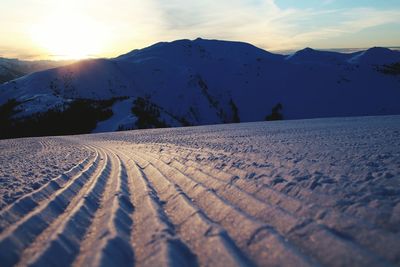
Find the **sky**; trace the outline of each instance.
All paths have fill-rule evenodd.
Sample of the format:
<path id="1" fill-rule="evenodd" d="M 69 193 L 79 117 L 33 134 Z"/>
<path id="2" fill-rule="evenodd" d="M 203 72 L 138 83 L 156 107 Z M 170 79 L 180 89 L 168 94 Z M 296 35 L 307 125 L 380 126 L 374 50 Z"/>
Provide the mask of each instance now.
<path id="1" fill-rule="evenodd" d="M 298 50 L 307 47 L 319 49 L 342 48 L 366 48 L 376 46 L 400 46 L 400 0 L 394 0 L 218 0 L 69 0 L 0 0 L 0 56 L 31 60 L 36 59 L 74 59 L 92 57 L 114 57 L 137 48 L 142 48 L 161 41 L 170 41 L 178 39 L 193 39 L 198 38 L 232 40 L 248 42 L 270 51 Z"/>

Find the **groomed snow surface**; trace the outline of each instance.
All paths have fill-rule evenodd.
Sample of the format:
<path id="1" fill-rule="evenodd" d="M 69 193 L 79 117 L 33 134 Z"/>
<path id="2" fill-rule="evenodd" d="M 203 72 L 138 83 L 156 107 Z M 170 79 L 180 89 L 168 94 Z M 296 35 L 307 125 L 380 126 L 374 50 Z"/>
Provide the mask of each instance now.
<path id="1" fill-rule="evenodd" d="M 267 266 L 400 266 L 400 116 L 371 117 L 269 122 L 122 132 L 79 136 L 36 138 L 0 141 L 0 166 L 2 203 L 0 213 L 0 266 Z"/>

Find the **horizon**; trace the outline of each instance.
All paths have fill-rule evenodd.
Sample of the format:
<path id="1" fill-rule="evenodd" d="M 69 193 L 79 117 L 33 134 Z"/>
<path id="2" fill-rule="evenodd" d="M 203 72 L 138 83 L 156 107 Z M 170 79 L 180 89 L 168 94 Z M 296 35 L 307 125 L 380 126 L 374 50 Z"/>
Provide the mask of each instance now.
<path id="1" fill-rule="evenodd" d="M 171 41 L 181 39 L 194 39 L 199 36 L 205 39 L 214 39 L 246 42 L 275 53 L 300 50 L 306 47 L 311 47 L 317 50 L 329 50 L 344 51 L 354 49 L 361 50 L 373 47 L 400 47 L 400 2 L 392 0 L 379 2 L 368 0 L 349 3 L 343 0 L 305 1 L 281 0 L 236 0 L 228 2 L 192 1 L 173 0 L 166 3 L 159 0 L 153 0 L 145 2 L 121 0 L 114 1 L 112 6 L 104 0 L 99 1 L 89 0 L 84 1 L 72 0 L 67 2 L 50 0 L 39 1 L 31 0 L 4 0 L 2 4 L 3 15 L 0 19 L 0 34 L 1 38 L 0 53 L 1 57 L 25 60 L 71 60 L 89 58 L 112 58 L 132 50 L 146 47 L 161 41 Z"/>
<path id="2" fill-rule="evenodd" d="M 111 59 L 131 52 L 135 50 L 140 50 L 149 47 L 158 43 L 171 43 L 176 41 L 183 40 L 195 41 L 196 39 L 200 39 L 212 41 L 214 40 L 216 41 L 239 42 L 243 42 L 238 40 L 227 40 L 209 39 L 198 37 L 194 39 L 180 39 L 169 41 L 160 41 L 156 43 L 150 44 L 149 46 L 137 48 L 134 48 L 117 55 L 108 57 L 87 57 L 74 59 L 72 58 L 63 58 L 59 59 L 55 58 L 33 59 L 28 59 L 13 57 L 7 57 L 0 54 L 0 59 L 14 60 L 25 61 L 66 61 L 66 62 L 70 61 L 71 63 L 83 60 L 94 59 Z M 283 55 L 290 55 L 307 48 L 310 48 L 316 51 L 323 51 L 340 53 L 344 54 L 348 54 L 367 50 L 375 47 L 382 48 L 386 48 L 395 51 L 400 51 L 400 46 L 374 46 L 370 47 L 361 47 L 357 48 L 353 47 L 345 48 L 323 48 L 307 47 L 303 47 L 298 49 L 278 50 L 267 50 L 261 47 L 257 47 L 271 53 Z M 249 43 L 247 44 L 254 45 Z"/>

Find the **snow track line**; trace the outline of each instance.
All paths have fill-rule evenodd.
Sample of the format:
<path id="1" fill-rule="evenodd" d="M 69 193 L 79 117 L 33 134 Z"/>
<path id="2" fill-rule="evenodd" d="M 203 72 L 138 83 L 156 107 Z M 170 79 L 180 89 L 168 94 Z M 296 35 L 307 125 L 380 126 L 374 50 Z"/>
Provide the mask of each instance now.
<path id="1" fill-rule="evenodd" d="M 235 242 L 238 247 L 258 265 L 263 266 L 276 266 L 286 264 L 294 266 L 310 266 L 314 265 L 310 260 L 300 253 L 293 247 L 288 244 L 283 237 L 270 227 L 258 221 L 251 218 L 235 207 L 221 199 L 215 192 L 194 181 L 185 175 L 173 169 L 167 165 L 150 159 L 148 164 L 147 159 L 149 157 L 141 153 L 137 152 L 135 158 L 141 166 L 145 166 L 152 169 L 151 164 L 154 164 L 154 168 L 170 180 L 170 182 L 178 185 L 210 219 L 224 227 L 228 234 Z"/>
<path id="2" fill-rule="evenodd" d="M 0 260 L 4 266 L 11 266 L 17 263 L 26 248 L 32 244 L 38 236 L 45 232 L 51 223 L 57 220 L 62 213 L 67 209 L 75 195 L 80 191 L 92 173 L 96 171 L 100 155 L 97 156 L 95 161 L 84 171 L 75 177 L 73 180 L 67 181 L 61 189 L 57 191 L 46 201 L 42 201 L 39 206 L 38 206 L 14 224 L 7 228 L 0 236 Z"/>
<path id="3" fill-rule="evenodd" d="M 130 236 L 132 221 L 130 215 L 134 209 L 130 201 L 129 196 L 127 175 L 125 167 L 119 158 L 112 151 L 107 152 L 111 161 L 110 179 L 109 179 L 99 204 L 99 208 L 94 215 L 93 220 L 80 246 L 80 253 L 72 265 L 75 266 L 110 266 L 110 264 L 121 266 L 130 266 L 133 261 L 133 250 L 130 243 Z"/>
<path id="4" fill-rule="evenodd" d="M 304 217 L 329 228 L 328 230 L 335 234 L 338 234 L 346 238 L 352 238 L 360 245 L 369 250 L 373 251 L 379 257 L 385 258 L 386 260 L 395 264 L 399 264 L 400 260 L 398 257 L 400 249 L 397 245 L 400 241 L 397 236 L 387 231 L 360 219 L 360 218 L 340 213 L 334 210 L 314 204 L 310 204 L 271 188 L 266 185 L 258 185 L 245 179 L 247 173 L 235 167 L 229 167 L 235 171 L 231 173 L 211 166 L 206 166 L 194 161 L 174 152 L 167 151 L 163 148 L 163 154 L 157 158 L 172 166 L 176 165 L 182 170 L 195 169 L 199 172 L 210 176 L 214 179 L 218 180 L 225 184 L 223 190 L 227 187 L 236 187 L 246 192 L 261 201 L 281 208 L 294 216 Z M 196 154 L 205 153 L 196 150 Z M 182 153 L 188 157 L 191 152 L 188 153 Z M 301 190 L 309 192 L 309 190 L 305 188 Z"/>
<path id="5" fill-rule="evenodd" d="M 215 191 L 222 197 L 248 214 L 270 225 L 291 242 L 302 249 L 302 251 L 308 251 L 308 254 L 313 256 L 323 263 L 326 259 L 330 261 L 329 256 L 334 257 L 349 258 L 353 255 L 357 255 L 363 261 L 349 263 L 353 265 L 364 266 L 369 263 L 377 263 L 383 261 L 379 257 L 373 258 L 370 253 L 370 251 L 366 251 L 351 241 L 345 240 L 335 232 L 329 229 L 325 226 L 297 216 L 269 203 L 262 202 L 234 185 L 228 185 L 192 167 L 189 167 L 182 172 L 191 177 L 196 177 L 196 181 Z M 318 234 L 319 239 L 329 240 L 330 246 L 322 249 L 321 244 L 312 241 L 317 239 L 314 234 Z M 337 253 L 335 254 L 330 251 L 332 249 Z M 308 240 L 303 240 L 306 236 Z"/>
<path id="6" fill-rule="evenodd" d="M 400 247 L 396 245 L 400 243 L 400 239 L 394 235 L 382 229 L 373 228 L 371 225 L 354 217 L 338 213 L 338 212 L 321 207 L 317 204 L 311 205 L 294 198 L 286 195 L 267 186 L 257 186 L 253 183 L 249 182 L 245 179 L 239 179 L 238 177 L 225 171 L 213 169 L 210 174 L 210 167 L 201 165 L 193 161 L 188 166 L 179 161 L 175 156 L 173 159 L 169 158 L 169 165 L 176 166 L 182 170 L 187 170 L 194 169 L 224 183 L 220 185 L 221 188 L 234 187 L 244 191 L 263 202 L 280 207 L 293 215 L 305 218 L 332 229 L 334 233 L 342 233 L 342 235 L 351 237 L 362 246 L 385 259 L 394 263 L 399 264 Z M 392 244 L 390 249 L 385 248 L 384 244 Z M 233 182 L 231 177 L 237 177 Z M 205 170 L 209 171 L 206 174 Z"/>
<path id="7" fill-rule="evenodd" d="M 166 163 L 179 169 L 185 173 L 202 173 L 209 176 L 213 179 L 221 182 L 214 189 L 219 189 L 226 194 L 238 195 L 235 193 L 230 193 L 229 188 L 235 188 L 244 191 L 259 200 L 270 205 L 279 207 L 293 216 L 297 216 L 309 219 L 325 227 L 332 229 L 331 231 L 336 234 L 340 233 L 344 236 L 350 236 L 362 246 L 371 251 L 378 252 L 378 255 L 395 264 L 400 263 L 398 256 L 400 252 L 400 248 L 395 244 L 399 244 L 400 240 L 396 236 L 385 231 L 379 228 L 374 228 L 370 225 L 356 218 L 351 217 L 329 210 L 324 210 L 316 204 L 311 206 L 299 200 L 266 186 L 255 186 L 254 183 L 247 182 L 246 179 L 236 179 L 232 182 L 232 177 L 238 177 L 227 172 L 214 169 L 210 170 L 208 166 L 203 166 L 190 160 L 191 164 L 185 164 L 178 160 L 176 154 L 172 159 L 167 157 L 167 161 L 163 160 L 165 155 L 159 158 Z M 393 249 L 384 249 L 389 245 Z M 277 216 L 279 221 L 281 221 L 282 216 Z M 206 169 L 211 172 L 205 172 Z"/>
<path id="8" fill-rule="evenodd" d="M 275 206 L 259 201 L 251 195 L 239 189 L 234 185 L 228 186 L 220 181 L 192 167 L 186 168 L 186 176 L 195 178 L 194 182 L 202 184 L 206 188 L 213 190 L 218 195 L 248 215 L 267 224 L 277 230 L 277 232 L 289 240 L 302 251 L 307 251 L 307 254 L 312 256 L 320 262 L 324 264 L 335 261 L 338 264 L 349 264 L 353 266 L 360 266 L 384 264 L 390 267 L 390 263 L 386 261 L 378 255 L 375 255 L 358 244 L 337 234 L 326 226 L 318 224 L 312 221 L 299 218 Z M 323 247 L 321 243 L 317 241 L 322 239 L 329 240 L 329 246 Z M 162 162 L 166 166 L 171 167 L 155 157 L 152 158 L 158 162 Z M 331 253 L 333 249 L 336 253 Z"/>
<path id="9" fill-rule="evenodd" d="M 185 158 L 180 155 L 176 153 L 168 153 L 171 155 L 184 160 L 185 161 L 184 166 L 199 166 L 203 170 L 207 170 L 211 173 L 216 173 L 221 174 L 225 173 L 230 175 L 230 178 L 235 177 L 235 176 L 244 178 L 248 177 L 249 173 L 239 168 L 232 166 L 229 167 L 230 171 L 234 171 L 231 173 L 226 171 L 221 168 L 216 169 L 216 166 L 208 166 L 200 165 L 199 163 L 192 159 Z M 294 196 L 288 195 L 284 195 L 296 200 L 303 204 L 318 203 L 322 204 L 329 203 L 329 205 L 324 205 L 324 208 L 331 207 L 331 204 L 336 202 L 336 199 L 329 197 L 331 196 L 322 195 L 307 189 L 308 188 L 301 188 L 301 191 L 297 191 L 299 195 L 306 193 L 307 197 L 312 196 L 313 199 L 306 201 L 297 197 L 298 195 Z M 188 157 L 192 153 L 201 154 L 205 158 L 206 158 L 213 154 L 212 151 L 207 150 L 205 151 L 201 151 L 190 149 L 185 147 L 184 149 L 189 150 Z M 249 167 L 256 161 L 240 158 L 240 161 L 245 162 Z M 266 170 L 264 168 L 263 173 L 264 176 L 272 176 L 266 172 Z M 275 189 L 271 189 L 281 194 L 283 194 Z M 227 157 L 231 157 L 231 155 L 224 155 Z M 253 187 L 257 184 L 253 183 Z M 203 154 L 208 153 L 208 156 Z M 224 152 L 218 152 L 224 154 Z M 286 167 L 290 169 L 290 166 Z"/>
<path id="10" fill-rule="evenodd" d="M 102 166 L 91 178 L 85 185 L 83 189 L 70 201 L 70 204 L 63 214 L 60 215 L 55 222 L 51 225 L 46 230 L 31 246 L 31 250 L 27 250 L 19 264 L 21 266 L 27 265 L 34 266 L 70 266 L 73 261 L 79 253 L 80 244 L 92 221 L 95 213 L 98 209 L 100 204 L 99 199 L 103 193 L 110 175 L 111 167 L 111 163 L 107 154 L 103 150 L 98 149 L 102 157 Z"/>
<path id="11" fill-rule="evenodd" d="M 127 163 L 128 176 L 132 178 L 132 193 L 135 210 L 133 214 L 134 225 L 133 229 L 132 240 L 135 252 L 135 266 L 197 266 L 197 261 L 196 257 L 189 249 L 186 244 L 179 239 L 172 224 L 163 209 L 162 204 L 155 190 L 152 186 L 143 170 L 133 160 L 128 160 Z"/>
<path id="12" fill-rule="evenodd" d="M 298 200 L 301 203 L 305 203 L 309 206 L 318 203 L 318 205 L 327 209 L 331 208 L 336 203 L 337 199 L 330 196 L 321 194 L 304 187 L 296 187 L 287 194 L 283 194 L 287 197 Z M 394 242 L 393 238 L 393 232 L 375 223 L 364 216 L 347 214 L 339 212 L 340 216 L 346 220 L 356 220 L 357 222 L 367 226 L 365 233 L 369 232 L 371 228 L 379 228 L 381 233 L 386 233 L 386 237 L 391 241 L 388 242 Z M 209 149 L 202 149 L 200 150 L 187 147 L 180 147 L 180 150 L 187 150 L 187 157 L 193 153 L 197 155 L 202 155 L 202 157 L 207 158 L 216 153 L 216 152 Z M 387 240 L 382 240 L 380 245 L 375 241 L 369 242 L 368 246 L 375 247 L 380 247 L 382 255 L 396 261 L 395 259 L 399 252 L 391 250 L 389 251 L 382 248 L 381 244 L 385 244 Z M 249 173 L 239 168 L 230 165 L 229 170 L 236 176 L 244 178 L 248 176 Z M 242 162 L 246 162 L 246 165 L 250 166 L 259 159 L 256 157 L 249 155 L 245 157 L 242 153 L 238 161 Z M 184 158 L 186 167 L 189 164 L 200 164 L 192 159 Z M 201 170 L 207 169 L 213 172 L 216 170 L 216 166 L 206 166 L 202 165 Z M 217 151 L 219 156 L 222 154 L 227 157 L 232 157 L 232 155 L 223 151 Z M 168 145 L 170 150 L 177 150 L 176 145 Z M 289 169 L 293 167 L 292 164 L 287 165 L 289 162 L 285 162 L 287 166 L 280 168 L 285 168 Z M 269 170 L 270 174 L 264 172 L 268 170 L 263 170 L 263 175 L 270 176 L 271 174 L 271 170 Z M 171 154 L 182 158 L 182 156 L 174 152 L 170 153 Z M 366 243 L 369 240 L 375 240 L 374 237 L 365 239 Z M 280 191 L 271 188 L 271 189 L 283 195 Z M 222 170 L 218 168 L 220 172 L 227 172 Z M 354 232 L 360 234 L 356 229 Z M 267 197 L 270 193 L 266 193 Z M 396 260 L 400 262 L 400 258 Z M 302 205 L 304 208 L 306 205 Z"/>
<path id="13" fill-rule="evenodd" d="M 37 255 L 47 249 L 52 238 L 63 224 L 65 224 L 76 210 L 80 202 L 84 199 L 89 199 L 84 195 L 97 183 L 98 177 L 102 177 L 108 170 L 109 166 L 107 166 L 104 153 L 100 151 L 95 166 L 75 179 L 66 184 L 64 188 L 61 190 L 39 209 L 34 210 L 28 218 L 24 218 L 22 223 L 4 239 L 0 243 L 4 248 L 4 254 L 0 257 L 6 266 L 10 266 L 19 261 L 18 265 L 24 266 Z M 58 265 L 63 261 L 61 255 L 54 254 L 53 257 L 57 258 Z"/>
<path id="14" fill-rule="evenodd" d="M 8 227 L 18 222 L 22 218 L 27 215 L 33 210 L 38 207 L 40 207 L 43 203 L 45 204 L 49 198 L 59 190 L 68 184 L 67 183 L 86 172 L 93 167 L 95 167 L 94 163 L 97 159 L 98 155 L 97 152 L 94 157 L 89 157 L 80 162 L 80 163 L 62 174 L 51 180 L 47 183 L 38 189 L 22 197 L 15 202 L 8 206 L 0 212 L 0 235 Z"/>
<path id="15" fill-rule="evenodd" d="M 183 150 L 186 152 L 180 152 L 179 154 L 175 152 L 167 152 L 171 155 L 175 156 L 179 158 L 183 158 L 185 162 L 185 166 L 189 166 L 192 164 L 200 164 L 194 160 L 192 154 L 196 154 L 195 159 L 200 155 L 201 155 L 200 159 L 204 158 L 206 159 L 211 156 L 218 158 L 231 158 L 232 155 L 223 151 L 213 151 L 209 149 L 205 148 L 200 150 L 187 147 L 176 147 L 175 145 L 155 144 L 158 146 L 167 147 L 171 150 L 179 151 Z M 303 198 L 301 201 L 308 204 L 313 203 L 329 203 L 324 207 L 331 207 L 332 203 L 336 203 L 336 199 L 331 197 L 331 196 L 319 194 L 313 191 L 309 190 L 305 188 L 301 188 L 301 190 L 292 190 L 291 193 L 296 192 L 295 196 L 289 196 L 300 200 L 299 196 L 305 193 L 308 198 L 306 203 Z M 234 166 L 230 166 L 229 169 L 234 171 L 234 176 L 242 177 L 246 177 L 250 174 L 248 172 Z M 207 169 L 212 172 L 218 167 L 219 171 L 223 172 L 224 167 L 219 166 L 215 166 L 211 165 L 204 166 L 200 167 L 203 169 Z M 239 162 L 245 162 L 245 165 L 251 166 L 258 159 L 251 160 L 252 157 L 248 158 L 250 159 L 240 158 Z M 263 176 L 269 176 L 266 169 L 263 169 Z M 291 168 L 293 166 L 287 166 L 287 168 Z M 219 156 L 212 156 L 217 154 Z M 209 164 L 212 162 L 206 162 Z M 163 157 L 165 154 L 160 156 Z M 181 155 L 185 155 L 184 157 Z"/>
<path id="16" fill-rule="evenodd" d="M 133 247 L 131 241 L 133 219 L 132 218 L 132 213 L 134 209 L 131 199 L 130 183 L 125 164 L 121 162 L 121 166 L 120 181 L 118 191 L 113 200 L 112 206 L 115 211 L 112 215 L 111 219 L 109 222 L 111 230 L 102 249 L 100 257 L 100 266 L 110 266 L 114 265 L 121 266 L 131 266 L 134 261 Z"/>
<path id="17" fill-rule="evenodd" d="M 224 229 L 210 220 L 203 212 L 193 205 L 191 201 L 186 195 L 178 186 L 173 184 L 160 173 L 153 169 L 149 169 L 151 165 L 142 170 L 148 178 L 152 186 L 157 192 L 163 205 L 164 210 L 177 230 L 180 237 L 185 241 L 188 246 L 198 257 L 199 265 L 204 266 L 253 266 L 250 260 L 246 258 L 240 250 L 236 246 Z M 203 248 L 209 248 L 217 248 L 212 250 Z"/>

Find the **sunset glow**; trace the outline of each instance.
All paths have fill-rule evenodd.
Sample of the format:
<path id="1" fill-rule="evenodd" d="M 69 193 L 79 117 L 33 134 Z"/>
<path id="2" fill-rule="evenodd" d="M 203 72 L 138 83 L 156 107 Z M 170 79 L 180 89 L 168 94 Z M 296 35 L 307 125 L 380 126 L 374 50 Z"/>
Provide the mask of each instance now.
<path id="1" fill-rule="evenodd" d="M 84 16 L 66 12 L 61 12 L 63 13 L 46 18 L 42 21 L 34 25 L 31 30 L 31 36 L 34 43 L 47 51 L 52 58 L 63 59 L 78 59 L 94 57 L 98 57 L 105 47 L 106 39 L 96 22 L 84 17 Z"/>
<path id="2" fill-rule="evenodd" d="M 58 58 L 67 59 L 79 59 L 87 57 L 96 53 L 97 49 L 91 44 L 91 40 L 87 34 L 87 30 L 84 28 L 80 28 L 79 30 L 72 32 L 69 25 L 65 24 L 55 26 L 51 25 L 48 25 L 48 28 L 44 28 L 34 31 L 32 35 L 33 40 L 39 45 L 46 49 L 50 55 Z M 97 46 L 100 44 L 97 42 L 93 42 Z"/>
<path id="3" fill-rule="evenodd" d="M 384 46 L 391 47 L 400 45 L 400 5 L 398 0 L 376 1 L 367 0 L 351 2 L 342 0 L 309 1 L 279 0 L 241 0 L 225 1 L 197 0 L 193 1 L 173 0 L 169 1 L 153 0 L 146 1 L 132 0 L 116 0 L 111 2 L 106 0 L 71 0 L 67 1 L 53 0 L 2 0 L 0 6 L 1 10 L 0 23 L 0 56 L 27 59 L 71 59 L 97 57 L 114 57 L 131 50 L 148 46 L 161 41 L 170 41 L 180 39 L 194 39 L 198 37 L 209 39 L 238 40 L 251 43 L 259 47 L 272 51 L 294 50 L 309 47 L 322 49 L 329 48 L 366 48 L 374 46 Z"/>

